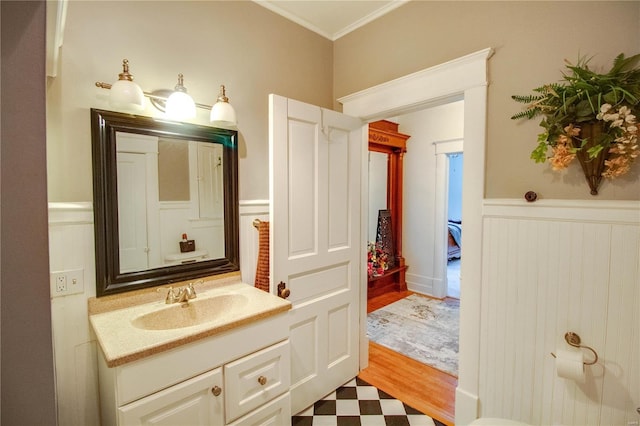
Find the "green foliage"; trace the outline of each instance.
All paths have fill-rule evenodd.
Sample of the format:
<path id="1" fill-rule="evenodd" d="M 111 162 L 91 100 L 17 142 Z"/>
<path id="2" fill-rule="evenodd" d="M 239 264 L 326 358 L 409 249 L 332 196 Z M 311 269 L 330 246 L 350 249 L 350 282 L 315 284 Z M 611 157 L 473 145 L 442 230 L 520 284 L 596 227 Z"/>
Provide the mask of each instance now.
<path id="1" fill-rule="evenodd" d="M 532 159 L 537 163 L 544 163 L 546 160 L 546 155 L 548 148 L 548 144 L 547 146 L 546 140 L 539 142 L 537 147 L 531 152 L 531 159 Z"/>
<path id="2" fill-rule="evenodd" d="M 538 145 L 531 154 L 531 158 L 537 162 L 544 162 L 548 146 L 554 146 L 559 135 L 563 134 L 566 126 L 595 121 L 602 105 L 606 103 L 616 107 L 626 105 L 632 109 L 640 104 L 640 70 L 637 66 L 640 61 L 640 54 L 626 58 L 622 52 L 615 58 L 611 69 L 606 74 L 599 74 L 590 69 L 588 65 L 591 58 L 580 57 L 575 65 L 566 61 L 567 72 L 563 72 L 561 82 L 546 84 L 534 89 L 531 95 L 513 95 L 512 100 L 524 104 L 526 108 L 510 117 L 513 119 L 531 119 L 542 116 L 540 124 L 546 131 L 538 137 Z M 614 137 L 607 137 L 600 141 L 601 147 L 591 148 L 590 155 L 594 156 L 608 144 L 613 142 Z"/>

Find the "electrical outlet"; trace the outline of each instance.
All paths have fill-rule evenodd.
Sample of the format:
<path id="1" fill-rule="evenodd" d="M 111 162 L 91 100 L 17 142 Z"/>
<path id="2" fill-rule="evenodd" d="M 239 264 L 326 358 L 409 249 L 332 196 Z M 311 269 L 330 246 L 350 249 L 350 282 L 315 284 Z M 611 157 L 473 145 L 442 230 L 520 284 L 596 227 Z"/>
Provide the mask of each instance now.
<path id="1" fill-rule="evenodd" d="M 51 273 L 51 296 L 54 297 L 63 296 L 80 293 L 84 292 L 84 282 L 83 278 L 84 274 L 84 269 L 78 269 L 76 270 L 70 270 L 54 272 Z"/>
<path id="2" fill-rule="evenodd" d="M 66 275 L 60 274 L 55 277 L 55 292 L 58 293 L 65 293 L 67 290 L 67 279 Z"/>

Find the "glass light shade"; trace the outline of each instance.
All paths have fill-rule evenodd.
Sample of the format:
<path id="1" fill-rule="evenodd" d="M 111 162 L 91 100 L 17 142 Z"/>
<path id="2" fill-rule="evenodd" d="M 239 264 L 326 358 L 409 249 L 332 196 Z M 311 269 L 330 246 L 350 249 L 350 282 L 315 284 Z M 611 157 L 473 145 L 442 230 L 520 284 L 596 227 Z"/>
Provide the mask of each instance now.
<path id="1" fill-rule="evenodd" d="M 236 114 L 234 109 L 228 102 L 222 101 L 217 101 L 213 106 L 211 110 L 210 116 L 210 120 L 214 125 L 228 127 L 235 126 L 237 123 Z"/>
<path id="2" fill-rule="evenodd" d="M 185 92 L 179 91 L 175 91 L 168 97 L 166 104 L 166 109 L 165 111 L 168 118 L 179 120 L 194 118 L 196 115 L 196 106 L 194 100 Z"/>
<path id="3" fill-rule="evenodd" d="M 111 86 L 109 98 L 109 102 L 112 107 L 118 109 L 141 111 L 146 107 L 146 101 L 142 90 L 135 82 L 128 80 L 118 80 Z"/>
<path id="4" fill-rule="evenodd" d="M 210 122 L 219 127 L 235 129 L 237 122 L 235 110 L 229 103 L 229 99 L 226 95 L 226 89 L 224 85 L 220 85 L 220 92 L 216 102 L 211 109 L 210 118 Z"/>

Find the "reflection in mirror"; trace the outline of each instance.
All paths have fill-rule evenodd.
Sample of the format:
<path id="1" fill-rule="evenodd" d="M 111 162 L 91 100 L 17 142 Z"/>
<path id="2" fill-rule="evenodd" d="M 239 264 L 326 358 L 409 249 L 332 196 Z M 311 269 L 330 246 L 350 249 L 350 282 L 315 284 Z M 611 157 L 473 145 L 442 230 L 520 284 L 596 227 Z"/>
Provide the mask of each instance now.
<path id="1" fill-rule="evenodd" d="M 369 151 L 369 206 L 368 210 L 369 216 L 369 220 L 368 241 L 374 243 L 376 242 L 377 227 L 379 210 L 384 210 L 388 209 L 387 198 L 388 154 L 379 152 Z"/>
<path id="2" fill-rule="evenodd" d="M 92 109 L 92 123 L 96 252 L 96 288 L 97 296 L 239 270 L 237 175 L 237 132 L 228 130 L 183 123 L 157 121 L 151 118 Z"/>
<path id="3" fill-rule="evenodd" d="M 116 132 L 120 272 L 124 273 L 224 257 L 223 174 L 222 145 L 122 132 Z M 179 242 L 185 233 L 192 242 L 187 251 L 182 251 Z"/>

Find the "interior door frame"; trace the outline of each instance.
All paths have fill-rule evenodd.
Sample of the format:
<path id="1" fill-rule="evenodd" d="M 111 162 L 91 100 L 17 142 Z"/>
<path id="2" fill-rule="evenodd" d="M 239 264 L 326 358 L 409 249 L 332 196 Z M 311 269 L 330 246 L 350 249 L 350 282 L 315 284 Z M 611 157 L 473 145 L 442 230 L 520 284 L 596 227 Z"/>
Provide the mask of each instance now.
<path id="1" fill-rule="evenodd" d="M 463 138 L 457 138 L 451 140 L 435 141 L 436 168 L 435 207 L 434 234 L 435 238 L 434 245 L 435 246 L 434 255 L 435 276 L 441 278 L 434 281 L 433 296 L 439 298 L 447 297 L 448 289 L 447 264 L 448 260 L 447 255 L 447 239 L 449 172 L 449 155 L 454 153 L 463 152 Z"/>
<path id="2" fill-rule="evenodd" d="M 479 403 L 478 395 L 479 385 L 482 255 L 482 204 L 484 196 L 488 73 L 488 61 L 495 51 L 491 47 L 482 50 L 338 99 L 343 106 L 343 112 L 368 122 L 408 113 L 449 102 L 455 99 L 464 99 L 464 121 L 465 161 L 463 167 L 463 221 L 465 225 L 465 244 L 460 255 L 466 259 L 461 266 L 461 273 L 465 278 L 465 288 L 460 292 L 464 298 L 460 312 L 459 378 L 456 390 L 456 424 L 468 424 L 478 417 Z M 361 355 L 369 353 L 363 347 L 367 347 L 366 326 L 361 328 Z M 364 321 L 366 321 L 366 298 L 361 304 L 364 310 Z M 365 223 L 368 217 L 362 216 Z"/>

